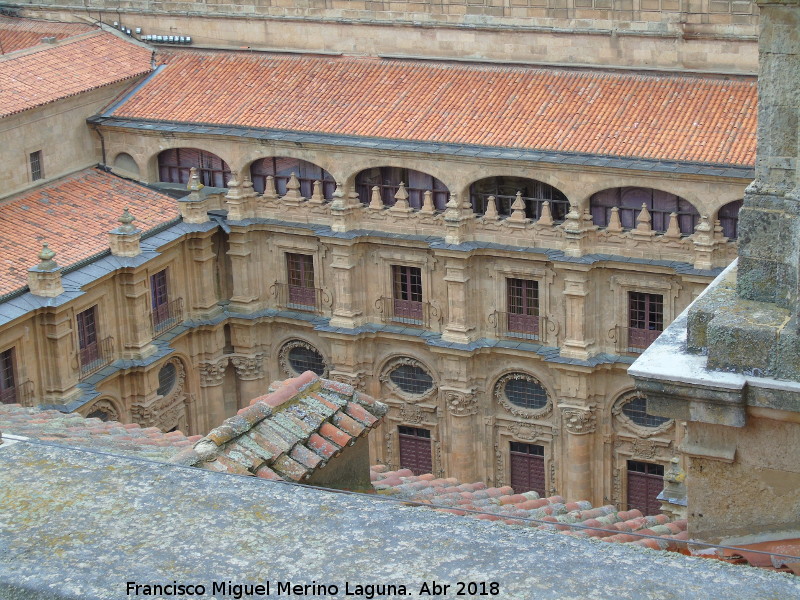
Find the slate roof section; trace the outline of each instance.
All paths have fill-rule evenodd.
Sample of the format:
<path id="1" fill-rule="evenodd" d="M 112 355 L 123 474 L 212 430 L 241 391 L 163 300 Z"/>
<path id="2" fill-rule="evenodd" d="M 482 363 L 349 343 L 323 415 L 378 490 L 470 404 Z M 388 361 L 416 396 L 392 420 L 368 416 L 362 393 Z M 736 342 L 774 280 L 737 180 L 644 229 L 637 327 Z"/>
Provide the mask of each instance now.
<path id="1" fill-rule="evenodd" d="M 373 486 L 379 493 L 434 506 L 452 514 L 473 516 L 478 519 L 559 532 L 573 537 L 596 538 L 606 542 L 628 543 L 658 550 L 665 549 L 676 550 L 687 547 L 681 543 L 689 539 L 686 520 L 671 521 L 666 515 L 645 516 L 639 510 L 619 511 L 611 505 L 594 508 L 589 501 L 568 502 L 560 496 L 542 498 L 534 491 L 516 494 L 511 486 L 489 487 L 483 482 L 464 484 L 453 478 L 437 478 L 431 474 L 416 476 L 408 469 L 389 471 L 382 464 L 371 467 Z M 655 536 L 660 539 L 635 537 L 632 533 Z M 489 514 L 472 515 L 465 511 L 478 511 Z M 587 529 L 572 527 L 568 525 L 584 525 Z M 527 521 L 521 519 L 535 519 L 546 523 Z M 608 531 L 595 531 L 587 527 L 602 529 Z"/>
<path id="2" fill-rule="evenodd" d="M 485 65 L 356 57 L 328 57 L 169 49 L 162 53 L 167 67 L 138 89 L 134 95 L 113 112 L 114 117 L 346 135 L 373 138 L 481 145 L 508 148 L 752 166 L 755 158 L 756 110 L 756 78 L 730 78 Z"/>
<path id="3" fill-rule="evenodd" d="M 78 23 L 63 23 L 25 18 L 17 18 L 0 15 L 0 47 L 4 54 L 13 52 L 42 44 L 42 38 L 49 37 L 54 37 L 59 40 L 97 30 L 92 25 Z"/>
<path id="4" fill-rule="evenodd" d="M 118 219 L 127 207 L 135 218 L 134 225 L 146 232 L 179 217 L 178 203 L 172 198 L 137 183 L 91 167 L 14 197 L 0 204 L 0 231 L 4 232 L 0 240 L 0 296 L 25 286 L 27 282 L 27 270 L 38 263 L 37 257 L 44 241 L 56 252 L 55 260 L 62 268 L 71 265 L 109 248 L 108 232 L 119 226 Z"/>
<path id="5" fill-rule="evenodd" d="M 176 463 L 196 466 L 207 470 L 299 482 L 305 480 L 318 468 L 323 467 L 344 449 L 369 433 L 388 410 L 387 406 L 345 384 L 321 378 L 309 370 L 296 378 L 287 380 L 267 395 L 253 399 L 250 404 L 197 442 L 193 448 L 183 451 L 171 460 Z"/>
<path id="6" fill-rule="evenodd" d="M 152 52 L 147 48 L 125 40 L 111 33 L 97 31 L 68 38 L 56 44 L 46 44 L 30 49 L 0 56 L 0 118 L 17 113 L 61 99 L 149 73 L 151 69 Z"/>
<path id="7" fill-rule="evenodd" d="M 201 436 L 186 436 L 180 431 L 165 433 L 156 427 L 143 428 L 137 424 L 124 424 L 114 421 L 102 421 L 96 418 L 86 418 L 76 413 L 65 413 L 55 410 L 42 410 L 38 408 L 26 408 L 16 404 L 0 404 L 0 431 L 4 435 L 10 434 L 71 447 L 84 448 L 166 462 L 169 459 L 198 440 Z"/>

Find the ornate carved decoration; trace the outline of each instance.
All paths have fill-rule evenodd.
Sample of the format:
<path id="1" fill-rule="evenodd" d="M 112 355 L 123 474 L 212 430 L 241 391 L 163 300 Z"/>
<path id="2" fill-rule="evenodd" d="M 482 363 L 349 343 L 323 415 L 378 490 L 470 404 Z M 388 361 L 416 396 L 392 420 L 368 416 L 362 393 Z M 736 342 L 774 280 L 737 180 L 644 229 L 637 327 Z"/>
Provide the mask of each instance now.
<path id="1" fill-rule="evenodd" d="M 473 392 L 468 393 L 464 393 L 456 391 L 445 391 L 444 396 L 445 404 L 452 415 L 457 417 L 470 416 L 478 413 L 478 400 L 476 396 Z"/>
<path id="2" fill-rule="evenodd" d="M 149 401 L 133 404 L 131 408 L 132 419 L 136 422 L 147 427 L 157 427 L 166 431 L 178 427 L 185 427 L 186 409 L 186 396 L 184 392 L 186 372 L 182 360 L 173 357 L 160 367 L 162 368 L 168 364 L 174 365 L 175 371 L 175 382 L 168 394 L 164 396 L 156 396 Z"/>
<path id="3" fill-rule="evenodd" d="M 611 411 L 618 423 L 641 438 L 649 438 L 658 434 L 664 433 L 671 429 L 675 423 L 674 418 L 656 427 L 648 427 L 634 423 L 623 411 L 623 408 L 629 403 L 638 398 L 644 397 L 638 392 L 634 391 L 622 395 L 614 404 Z"/>
<path id="4" fill-rule="evenodd" d="M 643 440 L 634 440 L 631 444 L 631 452 L 634 457 L 642 458 L 646 460 L 650 460 L 654 458 L 658 452 L 658 448 L 654 440 L 647 441 Z"/>
<path id="5" fill-rule="evenodd" d="M 621 502 L 621 473 L 619 468 L 614 468 L 612 471 L 612 502 L 615 506 L 619 506 Z"/>
<path id="6" fill-rule="evenodd" d="M 519 372 L 513 372 L 505 375 L 500 378 L 495 385 L 494 392 L 494 396 L 498 403 L 502 405 L 507 411 L 516 416 L 524 419 L 543 418 L 550 414 L 553 409 L 553 405 L 552 400 L 548 397 L 546 405 L 540 409 L 528 409 L 517 406 L 511 403 L 506 396 L 505 389 L 507 382 L 513 380 L 522 380 L 529 381 L 541 386 L 541 383 L 534 377 L 528 374 Z"/>
<path id="7" fill-rule="evenodd" d="M 436 473 L 438 477 L 442 477 L 444 473 L 443 467 L 442 456 L 441 441 L 437 439 L 434 441 L 435 449 L 435 463 L 433 466 Z"/>
<path id="8" fill-rule="evenodd" d="M 400 419 L 405 423 L 412 424 L 423 424 L 425 420 L 423 411 L 420 406 L 405 403 L 400 406 Z"/>
<path id="9" fill-rule="evenodd" d="M 387 430 L 385 437 L 386 459 L 385 465 L 391 470 L 395 470 L 396 467 L 393 461 L 393 433 L 391 430 Z"/>
<path id="10" fill-rule="evenodd" d="M 115 404 L 111 400 L 105 399 L 99 399 L 90 406 L 86 411 L 87 418 L 93 416 L 104 421 L 119 421 L 120 417 L 119 412 Z"/>
<path id="11" fill-rule="evenodd" d="M 431 375 L 427 367 L 419 361 L 410 357 L 403 356 L 397 357 L 387 362 L 379 379 L 385 385 L 395 394 L 407 402 L 418 403 L 430 398 L 437 392 L 438 387 L 435 380 L 430 389 L 420 394 L 414 394 L 404 391 L 393 382 L 390 376 L 393 371 L 399 367 L 405 365 L 419 368 Z"/>
<path id="12" fill-rule="evenodd" d="M 557 495 L 556 476 L 556 465 L 555 461 L 551 461 L 550 466 L 550 480 L 551 486 L 549 491 L 551 495 Z"/>
<path id="13" fill-rule="evenodd" d="M 564 425 L 569 432 L 574 435 L 582 435 L 594 432 L 596 427 L 596 417 L 593 410 L 576 409 L 571 408 L 562 410 Z"/>
<path id="14" fill-rule="evenodd" d="M 206 362 L 197 364 L 200 376 L 200 383 L 201 387 L 214 386 L 221 384 L 224 378 L 225 369 L 228 363 L 228 357 L 225 357 L 215 362 Z"/>
<path id="15" fill-rule="evenodd" d="M 289 353 L 296 348 L 304 348 L 323 356 L 323 361 L 325 364 L 324 370 L 321 376 L 328 377 L 329 367 L 322 354 L 318 349 L 311 344 L 302 340 L 294 339 L 284 344 L 279 351 L 279 365 L 284 373 L 291 377 L 299 375 L 292 367 L 289 358 Z"/>
<path id="16" fill-rule="evenodd" d="M 264 353 L 256 353 L 253 357 L 241 356 L 232 356 L 229 361 L 233 364 L 240 379 L 245 380 L 253 380 L 263 377 L 263 365 Z"/>
<path id="17" fill-rule="evenodd" d="M 537 425 L 514 422 L 509 425 L 508 428 L 512 435 L 517 439 L 525 441 L 533 441 L 542 437 L 546 430 L 544 427 Z"/>
<path id="18" fill-rule="evenodd" d="M 335 381 L 353 386 L 357 391 L 366 392 L 366 375 L 362 372 L 357 373 L 330 373 L 329 378 Z"/>
<path id="19" fill-rule="evenodd" d="M 504 484 L 504 476 L 505 472 L 504 465 L 504 455 L 500 448 L 499 442 L 494 444 L 495 454 L 495 471 L 496 469 L 495 478 L 495 487 L 502 487 Z"/>

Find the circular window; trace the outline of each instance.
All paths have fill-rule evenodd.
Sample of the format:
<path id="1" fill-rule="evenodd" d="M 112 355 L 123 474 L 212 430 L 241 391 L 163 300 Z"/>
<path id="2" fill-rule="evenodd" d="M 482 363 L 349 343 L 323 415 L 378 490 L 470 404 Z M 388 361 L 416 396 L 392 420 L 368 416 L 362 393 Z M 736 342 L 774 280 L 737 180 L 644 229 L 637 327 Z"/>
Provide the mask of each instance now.
<path id="1" fill-rule="evenodd" d="M 658 428 L 669 422 L 671 419 L 664 417 L 652 415 L 648 414 L 646 410 L 646 398 L 642 396 L 636 396 L 622 407 L 622 412 L 630 421 L 639 426 L 649 428 Z"/>
<path id="2" fill-rule="evenodd" d="M 161 396 L 166 396 L 173 390 L 177 376 L 177 370 L 175 364 L 171 362 L 169 362 L 162 367 L 158 373 L 159 385 L 156 393 Z"/>
<path id="3" fill-rule="evenodd" d="M 287 374 L 294 375 L 298 375 L 307 371 L 311 371 L 320 376 L 324 376 L 326 372 L 326 366 L 325 361 L 322 355 L 316 348 L 305 342 L 298 340 L 294 340 L 284 345 L 280 353 L 280 362 Z"/>
<path id="4" fill-rule="evenodd" d="M 552 407 L 546 391 L 539 381 L 530 375 L 516 372 L 504 375 L 495 386 L 495 397 L 510 413 L 523 417 L 529 417 L 542 414 Z"/>
<path id="5" fill-rule="evenodd" d="M 402 364 L 391 371 L 389 377 L 394 384 L 403 391 L 409 394 L 416 395 L 422 395 L 432 389 L 434 383 L 432 378 L 424 369 L 417 365 L 407 364 Z"/>

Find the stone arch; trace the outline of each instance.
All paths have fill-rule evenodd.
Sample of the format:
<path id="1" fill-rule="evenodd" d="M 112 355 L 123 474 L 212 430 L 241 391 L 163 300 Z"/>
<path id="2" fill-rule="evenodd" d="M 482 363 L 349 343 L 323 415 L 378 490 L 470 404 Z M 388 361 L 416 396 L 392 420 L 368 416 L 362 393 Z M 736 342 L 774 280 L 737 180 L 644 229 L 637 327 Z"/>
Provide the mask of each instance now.
<path id="1" fill-rule="evenodd" d="M 430 174 L 405 167 L 387 166 L 377 166 L 361 170 L 355 175 L 354 189 L 363 204 L 369 204 L 376 187 L 384 206 L 393 206 L 395 202 L 395 195 L 398 191 L 400 183 L 403 183 L 408 194 L 408 201 L 411 208 L 418 209 L 422 207 L 424 193 L 428 191 L 432 192 L 435 210 L 443 211 L 449 199 L 450 191 L 441 180 Z"/>
<path id="2" fill-rule="evenodd" d="M 700 219 L 700 213 L 694 205 L 687 200 L 674 194 L 653 188 L 638 186 L 625 186 L 604 189 L 591 195 L 589 199 L 589 208 L 595 225 L 606 227 L 611 219 L 612 209 L 616 206 L 623 229 L 632 229 L 636 227 L 636 220 L 642 209 L 643 203 L 647 208 L 651 217 L 651 226 L 654 231 L 665 232 L 668 227 L 671 213 L 677 213 L 679 229 L 683 235 L 692 234 Z"/>
<path id="3" fill-rule="evenodd" d="M 249 166 L 250 177 L 255 191 L 259 193 L 264 193 L 267 175 L 273 177 L 277 194 L 281 196 L 287 193 L 286 185 L 291 175 L 295 174 L 300 184 L 300 192 L 303 197 L 310 198 L 313 192 L 313 183 L 320 180 L 323 197 L 327 200 L 332 200 L 336 185 L 334 177 L 326 170 L 315 163 L 302 159 L 286 156 L 271 156 L 253 160 Z"/>
<path id="4" fill-rule="evenodd" d="M 157 177 L 160 182 L 183 184 L 188 183 L 191 167 L 197 168 L 201 183 L 206 186 L 222 188 L 226 187 L 231 175 L 231 170 L 227 162 L 216 154 L 202 148 L 179 146 L 162 150 L 155 157 Z"/>
<path id="5" fill-rule="evenodd" d="M 115 156 L 113 163 L 113 167 L 115 171 L 121 171 L 125 174 L 128 174 L 136 177 L 140 177 L 140 169 L 134 157 L 130 154 L 126 152 L 120 152 Z"/>
<path id="6" fill-rule="evenodd" d="M 83 412 L 87 418 L 98 418 L 104 421 L 113 421 L 124 422 L 127 414 L 120 402 L 108 396 L 104 396 L 91 403 Z"/>
<path id="7" fill-rule="evenodd" d="M 475 213 L 484 214 L 487 206 L 489 197 L 494 197 L 498 214 L 505 216 L 511 215 L 512 210 L 511 206 L 516 199 L 516 194 L 520 192 L 522 200 L 525 204 L 526 217 L 535 220 L 540 217 L 543 202 L 548 200 L 554 221 L 558 222 L 563 221 L 569 210 L 569 200 L 563 192 L 554 186 L 548 183 L 527 177 L 517 176 L 501 176 L 486 177 L 475 181 L 468 187 L 469 198 Z"/>
<path id="8" fill-rule="evenodd" d="M 743 205 L 742 199 L 729 202 L 718 209 L 715 218 L 720 221 L 724 236 L 730 239 L 738 239 L 738 214 Z"/>

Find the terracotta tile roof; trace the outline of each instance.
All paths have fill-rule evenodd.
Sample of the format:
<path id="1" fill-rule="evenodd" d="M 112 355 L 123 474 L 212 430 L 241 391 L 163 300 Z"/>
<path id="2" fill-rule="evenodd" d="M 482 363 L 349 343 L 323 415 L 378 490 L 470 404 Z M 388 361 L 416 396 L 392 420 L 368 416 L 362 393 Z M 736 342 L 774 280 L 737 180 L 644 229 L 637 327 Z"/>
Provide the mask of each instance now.
<path id="1" fill-rule="evenodd" d="M 11 17 L 0 15 L 0 53 L 5 54 L 40 44 L 43 37 L 54 37 L 58 40 L 96 30 L 92 25 L 77 23 L 66 23 Z"/>
<path id="2" fill-rule="evenodd" d="M 295 56 L 180 50 L 165 52 L 166 67 L 114 113 L 116 117 L 213 124 L 412 140 L 739 165 L 753 165 L 756 145 L 756 79 L 606 72 L 503 66 L 485 66 L 371 58 Z"/>
<path id="3" fill-rule="evenodd" d="M 644 516 L 639 510 L 620 511 L 611 505 L 594 508 L 588 501 L 568 502 L 560 496 L 542 498 L 535 492 L 515 493 L 512 487 L 488 487 L 483 483 L 464 484 L 453 478 L 437 478 L 431 474 L 416 476 L 408 469 L 389 471 L 383 464 L 371 467 L 372 486 L 380 493 L 406 500 L 430 504 L 450 513 L 473 516 L 478 519 L 555 531 L 576 537 L 592 537 L 607 542 L 629 543 L 655 549 L 677 550 L 686 545 L 679 542 L 688 540 L 687 520 L 672 521 L 666 515 Z M 600 531 L 570 527 L 571 523 L 606 530 Z M 635 537 L 629 533 L 652 535 L 659 539 Z M 472 515 L 466 511 L 478 511 L 489 514 Z M 524 518 L 535 519 L 544 523 L 520 520 Z"/>
<path id="4" fill-rule="evenodd" d="M 176 200 L 136 183 L 96 169 L 85 169 L 0 203 L 0 294 L 4 294 L 26 285 L 28 269 L 38 264 L 37 256 L 44 241 L 57 253 L 55 260 L 60 266 L 65 267 L 109 248 L 108 231 L 119 226 L 118 219 L 126 206 L 137 220 L 133 224 L 145 231 L 176 218 L 179 214 Z"/>
<path id="5" fill-rule="evenodd" d="M 320 378 L 310 371 L 298 377 L 287 380 L 269 394 L 252 400 L 251 404 L 210 432 L 191 449 L 187 449 L 173 458 L 172 462 L 196 466 L 208 470 L 292 481 L 304 481 L 317 469 L 323 467 L 359 438 L 367 435 L 387 411 L 387 406 L 356 390 L 352 386 Z"/>
<path id="6" fill-rule="evenodd" d="M 151 71 L 151 51 L 109 33 L 99 31 L 69 38 L 55 45 L 45 44 L 29 51 L 0 56 L 0 117 L 6 116 L 97 88 L 145 74 Z"/>
<path id="7" fill-rule="evenodd" d="M 187 437 L 180 431 L 165 433 L 156 427 L 143 428 L 136 424 L 124 424 L 114 421 L 105 422 L 95 418 L 87 418 L 75 413 L 64 413 L 54 410 L 42 410 L 38 408 L 26 408 L 14 404 L 0 406 L 0 431 L 3 435 L 12 434 L 73 447 L 90 448 L 118 454 L 137 456 L 154 460 L 166 461 L 186 447 L 190 447 L 200 436 Z"/>

